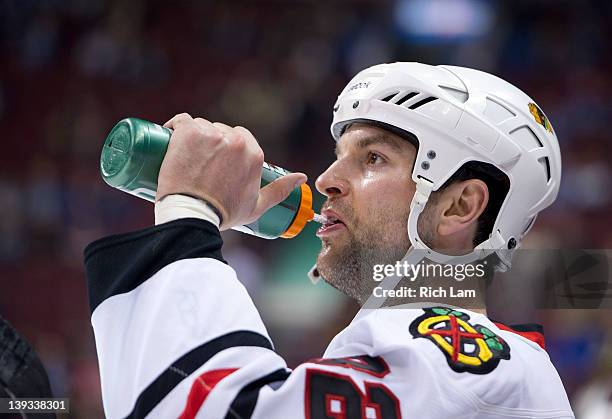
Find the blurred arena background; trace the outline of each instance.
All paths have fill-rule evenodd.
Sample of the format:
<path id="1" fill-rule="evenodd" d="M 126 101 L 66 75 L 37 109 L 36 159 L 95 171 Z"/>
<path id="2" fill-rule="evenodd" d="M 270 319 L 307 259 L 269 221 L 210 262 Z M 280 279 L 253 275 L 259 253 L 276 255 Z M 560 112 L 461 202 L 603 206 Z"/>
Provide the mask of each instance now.
<path id="1" fill-rule="evenodd" d="M 268 162 L 309 174 L 310 185 L 334 158 L 328 129 L 334 100 L 351 75 L 371 64 L 401 60 L 468 66 L 498 74 L 526 91 L 546 111 L 560 139 L 563 159 L 563 181 L 557 203 L 538 218 L 526 246 L 553 248 L 612 248 L 611 135 L 612 97 L 612 1 L 574 1 L 554 0 L 484 1 L 473 0 L 211 1 L 0 0 L 0 126 L 3 148 L 0 159 L 0 312 L 35 346 L 47 368 L 56 397 L 71 397 L 71 417 L 90 418 L 103 416 L 94 341 L 90 326 L 82 262 L 83 246 L 101 236 L 152 225 L 153 205 L 105 186 L 98 173 L 99 152 L 106 133 L 121 117 L 134 116 L 162 123 L 180 111 L 249 128 L 260 141 Z M 314 261 L 319 245 L 312 225 L 298 239 L 270 242 L 233 232 L 225 233 L 225 255 L 254 296 L 278 349 L 291 366 L 321 354 L 327 343 L 352 317 L 357 307 L 326 285 L 312 286 L 304 274 Z M 544 323 L 549 353 L 558 369 L 579 418 L 601 418 L 592 407 L 612 394 L 612 318 L 610 310 L 541 310 L 529 314 L 531 321 Z M 513 321 L 512 307 L 491 306 L 488 314 L 502 321 Z"/>

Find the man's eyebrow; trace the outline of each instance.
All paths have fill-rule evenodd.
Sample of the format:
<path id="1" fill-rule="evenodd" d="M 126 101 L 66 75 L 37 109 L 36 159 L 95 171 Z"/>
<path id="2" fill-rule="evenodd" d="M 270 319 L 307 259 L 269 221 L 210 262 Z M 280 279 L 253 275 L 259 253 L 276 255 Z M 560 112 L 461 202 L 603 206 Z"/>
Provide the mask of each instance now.
<path id="1" fill-rule="evenodd" d="M 372 145 L 377 144 L 384 144 L 390 146 L 395 152 L 401 153 L 403 150 L 398 140 L 390 137 L 384 134 L 380 134 L 373 136 L 359 139 L 356 144 L 356 148 L 365 148 Z M 340 148 L 337 142 L 334 152 L 335 151 L 337 157 L 341 149 Z"/>

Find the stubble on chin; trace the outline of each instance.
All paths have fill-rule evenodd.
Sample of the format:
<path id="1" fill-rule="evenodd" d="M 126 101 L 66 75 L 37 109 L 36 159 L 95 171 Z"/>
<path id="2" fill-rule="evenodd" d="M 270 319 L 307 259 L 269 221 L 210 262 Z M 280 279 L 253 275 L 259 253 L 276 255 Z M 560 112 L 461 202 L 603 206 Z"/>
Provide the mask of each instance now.
<path id="1" fill-rule="evenodd" d="M 373 266 L 379 264 L 392 264 L 403 257 L 408 248 L 407 244 L 399 243 L 393 244 L 390 233 L 363 232 L 362 237 L 357 237 L 349 233 L 349 238 L 344 241 L 324 239 L 322 243 L 322 249 L 317 259 L 317 268 L 324 279 L 335 288 L 362 304 L 369 298 L 376 283 L 373 279 Z"/>
<path id="2" fill-rule="evenodd" d="M 343 293 L 361 303 L 363 296 L 363 269 L 358 250 L 348 242 L 341 245 L 333 244 L 327 240 L 322 242 L 322 248 L 317 259 L 317 267 L 320 273 L 326 282 Z"/>

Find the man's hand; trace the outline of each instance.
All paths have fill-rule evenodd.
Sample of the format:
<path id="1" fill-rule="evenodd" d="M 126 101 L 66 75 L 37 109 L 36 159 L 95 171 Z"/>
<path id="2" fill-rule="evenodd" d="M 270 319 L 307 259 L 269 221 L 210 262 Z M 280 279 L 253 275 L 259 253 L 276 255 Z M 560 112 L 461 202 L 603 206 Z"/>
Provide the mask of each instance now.
<path id="1" fill-rule="evenodd" d="M 308 179 L 304 173 L 293 173 L 280 178 L 260 190 L 260 184 L 264 155 L 256 140 L 248 130 L 239 126 L 233 128 L 221 123 L 213 123 L 201 118 L 192 118 L 188 113 L 181 113 L 169 120 L 164 126 L 173 129 L 167 152 L 161 166 L 156 197 L 158 201 L 171 194 L 182 194 L 206 200 L 222 214 L 221 230 L 255 221 L 267 210 L 285 199 L 293 189 Z"/>

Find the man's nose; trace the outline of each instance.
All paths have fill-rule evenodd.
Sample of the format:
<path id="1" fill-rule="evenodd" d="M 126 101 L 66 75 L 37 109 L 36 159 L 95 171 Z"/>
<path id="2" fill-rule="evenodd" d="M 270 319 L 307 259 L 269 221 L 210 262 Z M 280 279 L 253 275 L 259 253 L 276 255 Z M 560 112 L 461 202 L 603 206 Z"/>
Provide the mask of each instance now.
<path id="1" fill-rule="evenodd" d="M 340 161 L 337 161 L 328 167 L 328 169 L 317 178 L 315 185 L 318 191 L 329 198 L 332 197 L 339 197 L 347 194 L 349 190 L 349 184 L 345 177 L 341 172 L 341 166 Z"/>

